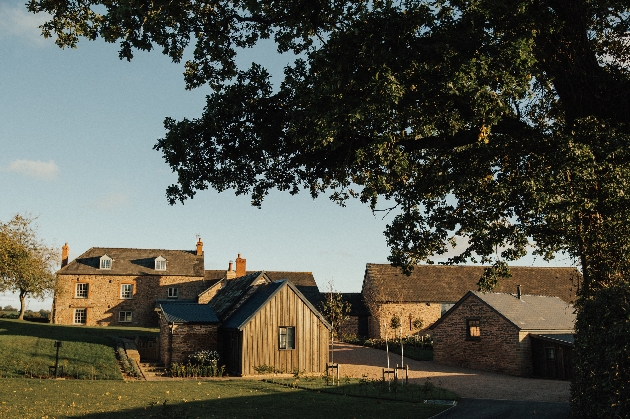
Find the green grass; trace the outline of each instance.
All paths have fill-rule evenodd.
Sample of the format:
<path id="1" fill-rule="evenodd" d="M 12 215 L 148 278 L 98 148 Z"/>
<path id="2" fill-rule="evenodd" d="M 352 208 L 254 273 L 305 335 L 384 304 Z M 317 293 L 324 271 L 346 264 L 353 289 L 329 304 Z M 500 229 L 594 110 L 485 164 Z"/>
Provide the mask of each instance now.
<path id="1" fill-rule="evenodd" d="M 412 384 L 403 384 L 402 380 L 388 382 L 381 380 L 359 379 L 345 377 L 340 379 L 339 385 L 333 385 L 329 378 L 311 376 L 313 377 L 287 378 L 274 378 L 269 381 L 287 386 L 317 391 L 350 396 L 421 403 L 425 400 L 458 400 L 459 398 L 456 394 L 448 390 L 437 387 L 427 380 L 424 385 Z"/>
<path id="2" fill-rule="evenodd" d="M 107 336 L 120 336 L 157 335 L 157 329 L 71 326 L 36 323 L 7 319 L 0 319 L 0 377 L 46 377 L 49 372 L 49 366 L 54 365 L 56 348 L 53 343 L 58 340 L 63 342 L 59 352 L 59 365 L 63 366 L 65 374 L 75 378 L 94 379 L 123 379 L 113 349 L 113 343 Z"/>
<path id="3" fill-rule="evenodd" d="M 70 380 L 0 379 L 0 419 L 35 418 L 57 419 L 79 417 L 91 419 L 100 419 L 130 417 L 155 418 L 243 418 L 303 418 L 307 419 L 336 418 L 405 418 L 426 419 L 444 410 L 446 406 L 343 396 L 282 386 L 265 382 L 244 380 L 222 381 L 191 381 L 139 382 Z"/>

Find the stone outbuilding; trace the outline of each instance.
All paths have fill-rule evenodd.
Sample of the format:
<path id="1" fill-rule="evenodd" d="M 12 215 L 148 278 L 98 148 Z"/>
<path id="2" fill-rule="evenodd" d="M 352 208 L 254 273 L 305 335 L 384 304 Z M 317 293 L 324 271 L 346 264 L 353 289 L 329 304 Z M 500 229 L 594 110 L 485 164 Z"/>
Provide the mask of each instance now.
<path id="1" fill-rule="evenodd" d="M 363 297 L 370 313 L 368 322 L 369 338 L 384 338 L 386 333 L 390 336 L 400 334 L 400 328 L 395 331 L 390 328 L 391 320 L 395 315 L 399 318 L 403 335 L 422 334 L 429 332 L 428 328 L 469 291 L 478 289 L 478 282 L 484 272 L 485 266 L 416 265 L 408 277 L 399 268 L 386 264 L 370 264 L 366 266 L 362 290 Z M 510 267 L 511 278 L 501 278 L 494 292 L 513 292 L 520 283 L 530 294 L 558 297 L 566 303 L 573 301 L 578 282 L 582 277 L 575 268 Z"/>
<path id="2" fill-rule="evenodd" d="M 570 351 L 575 320 L 574 306 L 557 297 L 521 294 L 519 289 L 516 294 L 470 291 L 430 327 L 434 343 L 434 361 L 441 363 L 525 377 L 539 376 L 553 378 L 568 379 L 570 374 Z"/>

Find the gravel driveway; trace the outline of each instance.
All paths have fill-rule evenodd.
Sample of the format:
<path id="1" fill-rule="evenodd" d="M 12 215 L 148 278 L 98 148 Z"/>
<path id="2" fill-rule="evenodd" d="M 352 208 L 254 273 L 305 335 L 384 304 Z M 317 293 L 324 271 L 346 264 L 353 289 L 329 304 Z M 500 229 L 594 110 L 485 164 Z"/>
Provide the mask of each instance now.
<path id="1" fill-rule="evenodd" d="M 439 364 L 432 361 L 417 361 L 405 358 L 405 363 L 409 364 L 409 376 L 410 382 L 424 384 L 428 378 L 434 385 L 454 391 L 462 398 L 531 401 L 568 402 L 570 395 L 570 381 L 523 378 Z M 382 378 L 382 368 L 388 365 L 385 351 L 340 343 L 335 343 L 334 352 L 334 362 L 340 364 L 340 375 L 361 378 L 364 374 L 369 378 Z M 401 363 L 400 355 L 390 354 L 390 364 L 393 368 L 396 363 Z"/>

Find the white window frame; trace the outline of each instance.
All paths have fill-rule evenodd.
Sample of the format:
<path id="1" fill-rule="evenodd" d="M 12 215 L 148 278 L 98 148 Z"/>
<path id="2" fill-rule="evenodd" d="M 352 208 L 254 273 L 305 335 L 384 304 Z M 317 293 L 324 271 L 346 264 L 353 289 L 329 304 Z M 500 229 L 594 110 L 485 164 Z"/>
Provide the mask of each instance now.
<path id="1" fill-rule="evenodd" d="M 130 323 L 132 322 L 133 312 L 131 311 L 119 311 L 118 322 L 121 323 Z"/>
<path id="2" fill-rule="evenodd" d="M 87 308 L 76 308 L 74 309 L 73 318 L 73 324 L 80 325 L 85 325 L 87 320 Z"/>
<path id="3" fill-rule="evenodd" d="M 134 285 L 132 284 L 121 284 L 120 289 L 120 298 L 123 299 L 132 299 L 133 297 Z"/>
<path id="4" fill-rule="evenodd" d="M 105 270 L 111 270 L 113 259 L 107 255 L 105 255 L 101 257 L 100 260 L 99 268 Z"/>
<path id="5" fill-rule="evenodd" d="M 161 256 L 158 256 L 155 260 L 155 270 L 158 271 L 166 271 L 167 262 L 166 259 Z"/>
<path id="6" fill-rule="evenodd" d="M 81 298 L 83 299 L 88 298 L 89 292 L 89 284 L 84 282 L 79 282 L 81 283 L 76 283 L 75 290 L 75 298 Z"/>
<path id="7" fill-rule="evenodd" d="M 167 297 L 170 299 L 177 299 L 178 297 L 178 288 L 176 287 L 168 287 L 168 292 Z"/>

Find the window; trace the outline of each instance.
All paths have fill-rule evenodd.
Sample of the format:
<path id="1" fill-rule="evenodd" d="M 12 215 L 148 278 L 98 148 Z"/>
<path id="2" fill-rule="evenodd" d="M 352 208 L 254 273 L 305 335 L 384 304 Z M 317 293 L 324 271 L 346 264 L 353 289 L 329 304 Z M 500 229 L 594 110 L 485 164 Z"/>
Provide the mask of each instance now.
<path id="1" fill-rule="evenodd" d="M 155 259 L 155 270 L 164 271 L 166 270 L 166 259 L 160 256 Z"/>
<path id="2" fill-rule="evenodd" d="M 119 313 L 119 317 L 118 321 L 121 322 L 131 322 L 132 320 L 132 311 L 120 311 Z"/>
<path id="3" fill-rule="evenodd" d="M 469 319 L 465 322 L 467 322 L 467 336 L 466 336 L 468 340 L 480 340 L 480 320 L 478 319 Z"/>
<path id="4" fill-rule="evenodd" d="M 88 283 L 77 283 L 76 286 L 75 294 L 75 298 L 88 298 L 88 287 L 89 287 Z"/>
<path id="5" fill-rule="evenodd" d="M 178 298 L 178 288 L 176 287 L 169 287 L 168 290 L 168 298 Z"/>
<path id="6" fill-rule="evenodd" d="M 121 288 L 120 298 L 125 299 L 129 299 L 133 298 L 133 284 L 123 284 L 122 283 Z"/>
<path id="7" fill-rule="evenodd" d="M 295 349 L 295 327 L 279 327 L 279 349 Z"/>
<path id="8" fill-rule="evenodd" d="M 546 359 L 549 360 L 555 360 L 556 356 L 555 355 L 555 348 L 551 347 L 547 347 L 546 349 L 545 347 Z"/>
<path id="9" fill-rule="evenodd" d="M 87 310 L 86 308 L 76 308 L 78 309 L 74 309 L 74 324 L 82 324 L 82 325 L 86 324 Z"/>
<path id="10" fill-rule="evenodd" d="M 112 258 L 106 255 L 105 255 L 100 258 L 100 269 L 111 269 L 112 263 Z"/>

